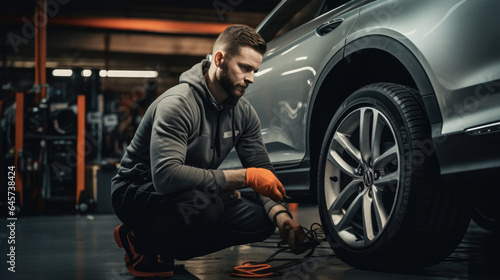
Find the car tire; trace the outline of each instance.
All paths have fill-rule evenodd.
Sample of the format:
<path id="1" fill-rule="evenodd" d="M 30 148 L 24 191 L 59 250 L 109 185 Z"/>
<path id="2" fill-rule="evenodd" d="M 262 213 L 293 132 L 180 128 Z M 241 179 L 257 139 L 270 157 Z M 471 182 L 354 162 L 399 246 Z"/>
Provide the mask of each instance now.
<path id="1" fill-rule="evenodd" d="M 439 262 L 451 253 L 460 242 L 467 228 L 472 210 L 465 186 L 444 184 L 440 179 L 439 168 L 431 136 L 431 128 L 417 91 L 401 85 L 385 83 L 367 85 L 351 94 L 343 103 L 332 118 L 324 138 L 319 158 L 317 184 L 320 217 L 330 246 L 345 263 L 358 268 L 383 271 L 396 271 L 422 268 Z"/>
<path id="2" fill-rule="evenodd" d="M 478 178 L 479 176 L 474 177 L 474 182 L 471 182 L 471 185 L 476 185 L 478 190 L 478 196 L 476 202 L 475 207 L 472 213 L 472 219 L 477 225 L 486 230 L 494 232 L 500 230 L 500 207 L 497 201 L 500 195 L 500 191 L 498 187 L 498 183 L 494 180 L 489 180 L 489 178 L 493 178 L 492 175 L 485 178 Z M 491 173 L 499 172 L 500 170 L 496 170 Z"/>
<path id="3" fill-rule="evenodd" d="M 497 231 L 500 227 L 500 222 L 497 216 L 487 212 L 488 211 L 480 207 L 476 207 L 478 208 L 475 208 L 472 214 L 472 218 L 475 223 L 482 228 L 489 231 Z"/>

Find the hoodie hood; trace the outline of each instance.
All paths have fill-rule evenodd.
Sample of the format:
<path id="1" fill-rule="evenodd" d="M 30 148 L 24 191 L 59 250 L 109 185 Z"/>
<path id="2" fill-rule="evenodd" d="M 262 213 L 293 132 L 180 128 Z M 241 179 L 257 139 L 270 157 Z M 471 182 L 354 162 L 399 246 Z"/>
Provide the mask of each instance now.
<path id="1" fill-rule="evenodd" d="M 179 81 L 181 83 L 186 83 L 190 85 L 202 98 L 206 102 L 219 111 L 233 108 L 238 102 L 240 98 L 229 96 L 222 104 L 218 104 L 211 93 L 207 85 L 205 80 L 204 75 L 208 70 L 210 66 L 211 62 L 207 59 L 203 59 L 200 63 L 196 64 L 190 69 L 181 74 Z"/>

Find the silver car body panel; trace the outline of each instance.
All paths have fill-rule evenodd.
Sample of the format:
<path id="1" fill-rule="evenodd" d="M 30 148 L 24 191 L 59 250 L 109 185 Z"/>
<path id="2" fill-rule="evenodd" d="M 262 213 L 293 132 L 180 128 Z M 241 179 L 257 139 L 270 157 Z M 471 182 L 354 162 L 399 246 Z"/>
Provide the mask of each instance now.
<path id="1" fill-rule="evenodd" d="M 316 18 L 270 42 L 260 70 L 256 75 L 254 84 L 249 87 L 245 95 L 257 112 L 261 121 L 263 139 L 267 147 L 271 161 L 275 167 L 290 170 L 298 167 L 307 158 L 310 117 L 316 92 L 326 74 L 335 62 L 344 57 L 345 45 L 358 51 L 370 47 L 371 38 L 383 38 L 398 42 L 412 58 L 417 75 L 424 78 L 426 82 L 417 85 L 423 96 L 427 112 L 436 111 L 438 115 L 433 123 L 433 137 L 443 143 L 448 136 L 458 135 L 476 127 L 497 123 L 500 119 L 500 30 L 497 13 L 500 9 L 500 1 L 486 0 L 437 1 L 433 0 L 408 1 L 396 0 L 374 1 L 354 1 L 345 5 L 353 9 L 338 8 Z M 448 158 L 455 148 L 447 148 L 449 141 L 439 153 L 443 173 L 457 172 L 461 170 L 495 166 L 500 166 L 500 157 L 491 157 L 488 162 L 472 167 L 467 162 L 486 160 L 481 158 L 473 159 L 476 151 L 470 150 L 470 156 L 462 152 L 463 158 L 454 162 Z M 331 32 L 323 36 L 317 34 L 316 29 L 323 24 L 341 20 L 341 24 Z M 234 150 L 220 168 L 236 168 L 242 166 Z M 307 173 L 307 164 L 300 168 Z M 388 52 L 395 56 L 399 54 Z M 485 36 L 485 32 L 492 35 Z"/>
<path id="2" fill-rule="evenodd" d="M 392 0 L 390 1 L 377 1 L 363 6 L 360 11 L 360 16 L 347 39 L 347 44 L 362 37 L 374 35 L 383 35 L 397 40 L 408 48 L 416 57 L 425 70 L 435 92 L 443 120 L 441 134 L 460 133 L 469 128 L 495 122 L 500 120 L 500 26 L 498 18 L 500 2 L 483 0 L 477 1 L 435 1 L 431 0 L 409 1 Z M 485 33 L 492 34 L 485 37 Z"/>
<path id="3" fill-rule="evenodd" d="M 350 11 L 340 13 L 336 9 L 322 15 L 270 42 L 259 71 L 255 76 L 255 83 L 248 88 L 245 97 L 249 100 L 259 116 L 261 123 L 261 133 L 273 165 L 300 163 L 306 152 L 306 139 L 307 113 L 313 91 L 320 73 L 333 55 L 342 50 L 347 35 L 357 18 L 359 8 L 355 7 Z M 334 31 L 322 36 L 317 34 L 316 29 L 323 24 L 335 21 L 343 21 Z M 241 166 L 234 149 L 223 163 L 220 168 L 236 168 Z"/>

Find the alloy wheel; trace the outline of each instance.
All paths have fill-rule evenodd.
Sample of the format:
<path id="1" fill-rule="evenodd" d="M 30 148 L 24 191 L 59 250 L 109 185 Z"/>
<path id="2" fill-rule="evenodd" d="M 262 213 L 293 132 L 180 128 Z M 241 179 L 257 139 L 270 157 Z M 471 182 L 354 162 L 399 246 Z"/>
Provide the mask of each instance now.
<path id="1" fill-rule="evenodd" d="M 386 116 L 379 110 L 369 107 L 362 107 L 353 111 L 344 118 L 336 129 L 330 142 L 324 173 L 325 203 L 334 228 L 342 240 L 351 247 L 360 248 L 366 247 L 373 243 L 384 230 L 391 216 L 398 193 L 398 189 L 400 182 L 400 156 L 398 143 L 393 127 Z"/>

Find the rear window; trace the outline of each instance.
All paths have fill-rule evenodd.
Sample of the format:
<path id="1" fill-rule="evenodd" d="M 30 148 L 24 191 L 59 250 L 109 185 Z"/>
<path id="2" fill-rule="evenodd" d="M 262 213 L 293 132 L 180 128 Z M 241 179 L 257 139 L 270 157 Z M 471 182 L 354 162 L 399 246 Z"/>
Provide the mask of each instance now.
<path id="1" fill-rule="evenodd" d="M 315 18 L 340 6 L 350 1 L 351 0 L 313 0 L 309 1 L 295 0 L 289 0 L 281 3 L 282 7 L 273 16 L 259 31 L 263 38 L 268 42 L 302 25 Z"/>

